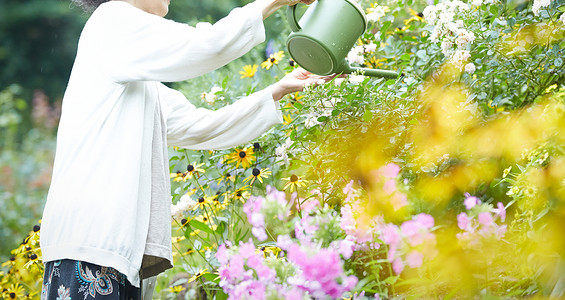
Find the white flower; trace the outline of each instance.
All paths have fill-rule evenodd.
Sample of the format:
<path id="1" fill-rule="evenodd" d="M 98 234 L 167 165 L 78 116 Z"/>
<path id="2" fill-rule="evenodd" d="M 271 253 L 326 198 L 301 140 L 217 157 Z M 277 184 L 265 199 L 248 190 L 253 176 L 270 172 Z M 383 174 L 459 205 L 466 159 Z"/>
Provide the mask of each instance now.
<path id="1" fill-rule="evenodd" d="M 533 12 L 535 16 L 539 16 L 539 13 L 540 9 L 546 7 L 550 5 L 551 1 L 552 0 L 534 0 L 534 2 L 532 6 L 532 12 Z"/>
<path id="2" fill-rule="evenodd" d="M 304 123 L 306 128 L 310 128 L 315 126 L 321 123 L 317 120 L 318 116 L 313 114 L 307 114 L 306 117 L 306 119 Z"/>
<path id="3" fill-rule="evenodd" d="M 475 6 L 481 6 L 483 3 L 483 1 L 481 0 L 472 0 L 472 5 Z"/>
<path id="4" fill-rule="evenodd" d="M 376 50 L 376 46 L 377 48 L 376 44 L 375 44 L 371 42 L 370 44 L 364 45 L 364 48 L 365 52 L 375 52 Z"/>
<path id="5" fill-rule="evenodd" d="M 561 13 L 560 20 L 563 24 L 564 27 L 565 25 L 565 13 L 563 13 L 562 15 Z"/>
<path id="6" fill-rule="evenodd" d="M 459 49 L 464 49 L 468 46 L 466 45 L 473 43 L 475 39 L 475 36 L 473 32 L 470 32 L 464 29 L 460 29 L 458 32 L 458 36 L 456 40 L 456 43 Z"/>
<path id="7" fill-rule="evenodd" d="M 431 25 L 435 25 L 436 24 L 437 16 L 437 10 L 435 6 L 431 5 L 425 8 L 423 12 L 424 18 L 427 23 Z"/>
<path id="8" fill-rule="evenodd" d="M 189 195 L 185 194 L 180 199 L 177 203 L 171 206 L 171 215 L 176 219 L 181 219 L 185 212 L 193 209 L 196 205 L 196 203 Z"/>
<path id="9" fill-rule="evenodd" d="M 343 82 L 344 80 L 345 82 L 345 78 L 335 78 L 334 80 L 334 84 L 337 86 L 341 85 Z"/>
<path id="10" fill-rule="evenodd" d="M 451 58 L 451 62 L 460 69 L 462 70 L 467 61 L 470 57 L 470 52 L 466 50 L 458 50 L 457 49 Z"/>
<path id="11" fill-rule="evenodd" d="M 386 15 L 386 12 L 389 11 L 389 8 L 385 6 L 376 5 L 378 6 L 371 8 L 369 8 L 367 9 L 368 13 L 366 16 L 368 21 L 378 22 L 380 19 L 381 18 Z"/>
<path id="12" fill-rule="evenodd" d="M 210 92 L 210 93 L 215 94 L 218 92 L 222 91 L 222 88 L 217 86 L 213 86 Z"/>
<path id="13" fill-rule="evenodd" d="M 449 53 L 453 45 L 453 43 L 452 42 L 448 40 L 443 40 L 441 44 L 442 53 L 447 56 Z"/>
<path id="14" fill-rule="evenodd" d="M 464 68 L 465 72 L 470 73 L 470 74 L 474 73 L 476 69 L 475 65 L 471 62 L 471 63 L 466 64 Z"/>
<path id="15" fill-rule="evenodd" d="M 288 153 L 290 152 L 289 150 L 292 145 L 293 141 L 289 138 L 287 138 L 285 142 L 275 149 L 275 154 L 276 156 L 281 158 L 286 162 L 288 162 Z"/>
<path id="16" fill-rule="evenodd" d="M 363 82 L 365 78 L 365 76 L 361 75 L 349 75 L 348 78 L 350 83 L 355 84 L 359 84 Z"/>
<path id="17" fill-rule="evenodd" d="M 350 63 L 355 63 L 362 64 L 364 63 L 364 59 L 363 54 L 364 50 L 363 46 L 357 46 L 350 50 L 350 51 L 347 58 Z"/>

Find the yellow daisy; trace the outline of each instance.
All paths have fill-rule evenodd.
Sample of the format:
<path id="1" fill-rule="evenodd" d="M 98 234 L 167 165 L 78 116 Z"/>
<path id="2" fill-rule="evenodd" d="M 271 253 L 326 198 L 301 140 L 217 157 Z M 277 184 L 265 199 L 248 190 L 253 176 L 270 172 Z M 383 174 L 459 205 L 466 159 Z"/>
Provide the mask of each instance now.
<path id="1" fill-rule="evenodd" d="M 267 171 L 270 169 L 266 168 L 261 169 L 255 168 L 254 168 L 251 175 L 244 179 L 243 183 L 247 183 L 248 181 L 250 182 L 249 185 L 253 185 L 253 183 L 258 179 L 262 184 L 263 182 L 263 178 L 267 178 L 269 177 L 267 176 L 272 174 L 271 171 Z"/>
<path id="2" fill-rule="evenodd" d="M 299 186 L 304 187 L 306 187 L 307 180 L 305 180 L 301 178 L 294 174 L 291 175 L 291 176 L 287 178 L 283 178 L 283 179 L 288 180 L 283 189 L 285 190 L 290 187 L 290 192 L 293 192 L 295 188 L 297 191 Z"/>
<path id="3" fill-rule="evenodd" d="M 204 173 L 205 171 L 204 169 L 200 168 L 205 163 L 201 163 L 197 165 L 189 164 L 187 167 L 187 172 L 184 173 L 183 180 L 185 181 L 192 178 L 193 176 L 198 175 L 198 172 L 200 172 Z"/>
<path id="4" fill-rule="evenodd" d="M 254 77 L 255 73 L 257 72 L 258 66 L 259 65 L 254 64 L 252 65 L 246 65 L 243 67 L 243 71 L 238 72 L 241 74 L 241 78 L 250 78 Z"/>
<path id="5" fill-rule="evenodd" d="M 284 51 L 280 51 L 278 52 L 270 55 L 270 56 L 267 60 L 262 63 L 261 62 L 261 67 L 267 70 L 268 70 L 274 65 L 278 64 L 280 61 L 285 55 L 284 56 Z"/>
<path id="6" fill-rule="evenodd" d="M 233 184 L 235 181 L 235 176 L 232 176 L 229 172 L 222 176 L 218 179 L 217 180 L 218 184 L 221 184 L 224 180 L 227 184 L 230 180 Z"/>
<path id="7" fill-rule="evenodd" d="M 249 147 L 247 148 L 236 148 L 234 153 L 230 154 L 228 157 L 228 163 L 236 163 L 236 168 L 238 168 L 240 163 L 241 164 L 243 168 L 247 168 L 251 166 L 255 161 L 255 159 L 253 147 Z"/>
<path id="8" fill-rule="evenodd" d="M 169 289 L 172 293 L 177 294 L 181 292 L 185 289 L 181 284 L 179 284 L 172 287 L 169 287 Z"/>
<path id="9" fill-rule="evenodd" d="M 205 274 L 210 273 L 206 271 L 208 270 L 206 269 L 200 269 L 199 271 L 190 278 L 188 279 L 188 283 L 190 283 L 198 279 L 204 275 Z"/>

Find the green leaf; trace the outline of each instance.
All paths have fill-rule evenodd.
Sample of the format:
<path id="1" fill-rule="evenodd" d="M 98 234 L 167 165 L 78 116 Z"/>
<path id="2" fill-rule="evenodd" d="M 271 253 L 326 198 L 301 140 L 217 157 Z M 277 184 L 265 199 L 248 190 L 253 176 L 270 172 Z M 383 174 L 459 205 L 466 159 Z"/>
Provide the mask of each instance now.
<path id="1" fill-rule="evenodd" d="M 185 228 L 184 235 L 187 239 L 190 239 L 191 238 L 190 233 L 191 235 L 192 230 L 190 226 L 186 226 Z"/>
<path id="2" fill-rule="evenodd" d="M 301 103 L 297 102 L 296 102 L 292 105 L 297 109 L 302 109 L 303 107 L 303 105 Z"/>
<path id="3" fill-rule="evenodd" d="M 385 282 L 392 285 L 395 284 L 399 277 L 400 276 L 390 276 L 383 281 Z"/>
<path id="4" fill-rule="evenodd" d="M 206 232 L 210 234 L 213 234 L 213 232 L 211 228 L 207 225 L 206 224 L 194 219 L 188 222 L 190 226 L 200 230 Z"/>
<path id="5" fill-rule="evenodd" d="M 363 117 L 362 117 L 365 122 L 367 122 L 371 121 L 371 120 L 373 116 L 373 114 L 371 110 L 367 109 L 364 112 Z"/>
<path id="6" fill-rule="evenodd" d="M 201 276 L 203 277 L 209 281 L 215 282 L 219 282 L 220 277 L 216 274 L 210 273 L 206 273 Z"/>
<path id="7" fill-rule="evenodd" d="M 218 300 L 226 300 L 228 299 L 228 295 L 227 294 L 222 291 L 224 290 L 218 290 L 215 296 L 216 296 L 215 299 Z"/>
<path id="8" fill-rule="evenodd" d="M 554 64 L 556 67 L 560 67 L 563 63 L 563 61 L 561 57 L 559 57 L 554 60 Z"/>

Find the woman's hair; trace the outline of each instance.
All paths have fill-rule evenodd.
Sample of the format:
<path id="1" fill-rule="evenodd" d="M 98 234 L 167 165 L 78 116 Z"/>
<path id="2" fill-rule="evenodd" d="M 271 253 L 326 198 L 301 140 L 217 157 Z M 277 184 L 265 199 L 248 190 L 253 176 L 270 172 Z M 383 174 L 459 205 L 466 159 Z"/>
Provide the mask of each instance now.
<path id="1" fill-rule="evenodd" d="M 105 2 L 107 2 L 110 0 L 71 0 L 73 4 L 74 4 L 86 12 L 90 13 L 94 11 L 99 5 Z"/>

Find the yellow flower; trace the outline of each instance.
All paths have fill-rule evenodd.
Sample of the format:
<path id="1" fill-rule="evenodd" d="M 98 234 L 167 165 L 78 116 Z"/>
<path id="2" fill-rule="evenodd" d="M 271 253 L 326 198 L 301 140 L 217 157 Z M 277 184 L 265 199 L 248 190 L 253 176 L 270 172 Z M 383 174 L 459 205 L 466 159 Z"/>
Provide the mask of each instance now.
<path id="1" fill-rule="evenodd" d="M 174 178 L 173 179 L 174 182 L 178 182 L 182 181 L 184 177 L 184 173 L 183 173 L 179 171 L 175 172 L 177 173 L 170 173 L 170 178 Z"/>
<path id="2" fill-rule="evenodd" d="M 192 178 L 194 175 L 198 175 L 198 172 L 200 172 L 204 173 L 205 171 L 204 169 L 200 168 L 205 163 L 201 163 L 197 165 L 189 164 L 187 167 L 187 172 L 184 173 L 183 180 L 185 181 Z"/>
<path id="3" fill-rule="evenodd" d="M 41 256 L 34 252 L 31 252 L 28 256 L 28 261 L 25 263 L 23 267 L 26 269 L 30 269 L 31 266 L 38 266 L 38 264 L 42 264 L 42 260 Z"/>
<path id="4" fill-rule="evenodd" d="M 190 283 L 198 279 L 204 275 L 205 274 L 210 273 L 206 271 L 208 270 L 206 269 L 200 269 L 199 271 L 190 278 L 188 279 L 188 283 Z"/>
<path id="5" fill-rule="evenodd" d="M 303 187 L 307 187 L 306 186 L 307 181 L 301 178 L 294 174 L 291 175 L 291 176 L 287 178 L 283 178 L 283 179 L 288 180 L 283 189 L 285 190 L 290 187 L 290 192 L 293 192 L 295 188 L 297 191 L 299 186 Z"/>
<path id="6" fill-rule="evenodd" d="M 194 209 L 198 208 L 203 209 L 203 208 L 207 203 L 208 205 L 210 200 L 209 197 L 204 196 L 199 198 L 198 197 L 197 204 L 194 208 Z"/>
<path id="7" fill-rule="evenodd" d="M 181 284 L 171 287 L 169 287 L 170 291 L 173 293 L 177 294 L 181 292 L 185 289 Z"/>
<path id="8" fill-rule="evenodd" d="M 20 299 L 24 297 L 25 291 L 24 287 L 17 283 L 16 284 L 12 284 L 4 291 L 2 295 L 4 299 Z"/>
<path id="9" fill-rule="evenodd" d="M 249 147 L 247 148 L 236 148 L 234 153 L 230 154 L 228 157 L 228 163 L 236 163 L 236 168 L 238 168 L 240 163 L 244 169 L 249 167 L 254 163 L 255 159 L 253 147 Z"/>
<path id="10" fill-rule="evenodd" d="M 278 52 L 270 55 L 270 56 L 267 60 L 262 63 L 261 62 L 261 67 L 267 70 L 268 70 L 274 65 L 278 64 L 280 61 L 285 55 L 284 56 L 284 51 L 280 51 Z"/>
<path id="11" fill-rule="evenodd" d="M 233 194 L 233 198 L 242 202 L 242 203 L 246 202 L 244 200 L 249 197 L 250 193 L 247 190 L 248 186 L 244 186 L 236 190 Z"/>
<path id="12" fill-rule="evenodd" d="M 269 177 L 267 176 L 272 174 L 271 171 L 268 171 L 268 168 L 258 169 L 259 168 L 254 168 L 251 175 L 244 179 L 243 183 L 247 183 L 249 181 L 251 182 L 248 184 L 253 185 L 253 184 L 257 178 L 261 183 L 263 183 L 263 179 L 261 178 L 267 178 Z"/>
<path id="13" fill-rule="evenodd" d="M 278 255 L 281 251 L 281 249 L 275 246 L 262 246 L 257 249 L 261 252 L 262 252 L 264 257 L 266 258 L 268 253 L 269 253 L 274 256 L 277 257 Z"/>
<path id="14" fill-rule="evenodd" d="M 254 64 L 252 65 L 246 65 L 243 67 L 243 71 L 238 72 L 241 74 L 241 78 L 250 78 L 254 77 L 255 73 L 257 72 L 258 66 L 259 65 Z"/>
<path id="15" fill-rule="evenodd" d="M 405 25 L 407 25 L 412 22 L 415 21 L 423 21 L 423 13 L 416 12 L 416 11 L 410 8 L 408 8 L 410 15 L 412 15 L 412 17 L 403 21 Z"/>
<path id="16" fill-rule="evenodd" d="M 283 124 L 285 125 L 289 125 L 292 121 L 292 117 L 289 115 L 283 115 Z"/>
<path id="17" fill-rule="evenodd" d="M 232 183 L 235 182 L 235 176 L 232 176 L 229 172 L 222 176 L 218 179 L 217 180 L 218 184 L 221 184 L 224 179 L 227 184 L 230 180 Z"/>

